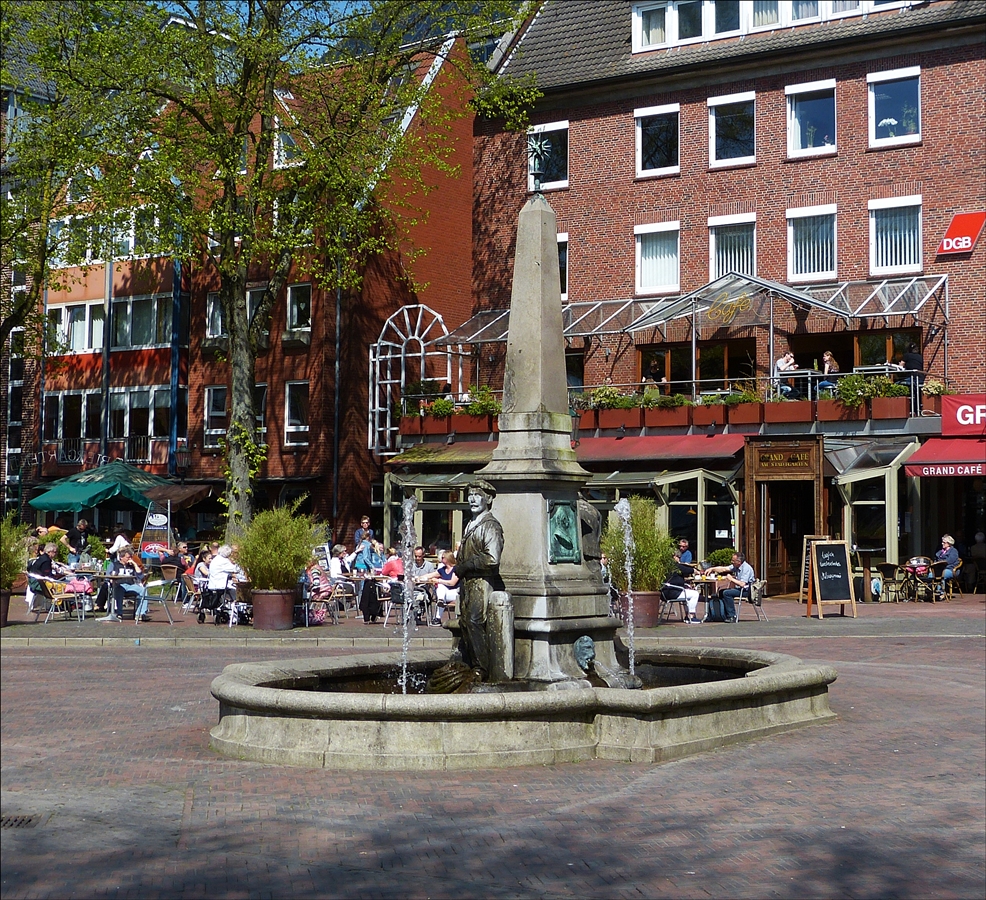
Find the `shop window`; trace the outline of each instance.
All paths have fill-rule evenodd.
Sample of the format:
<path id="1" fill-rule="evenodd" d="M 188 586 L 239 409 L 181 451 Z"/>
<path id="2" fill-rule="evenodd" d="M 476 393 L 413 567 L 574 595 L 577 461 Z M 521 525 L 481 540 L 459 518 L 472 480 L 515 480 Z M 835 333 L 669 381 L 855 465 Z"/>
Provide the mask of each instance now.
<path id="1" fill-rule="evenodd" d="M 835 152 L 836 143 L 835 79 L 786 87 L 788 126 L 788 156 L 793 157 L 820 155 Z"/>
<path id="2" fill-rule="evenodd" d="M 756 162 L 755 145 L 755 93 L 748 93 L 709 98 L 709 152 L 710 168 L 751 163 Z"/>
<path id="3" fill-rule="evenodd" d="M 638 109 L 634 111 L 636 139 L 636 173 L 638 177 L 674 174 L 680 173 L 679 152 L 679 103 L 670 105 Z"/>
<path id="4" fill-rule="evenodd" d="M 869 144 L 870 148 L 889 147 L 917 143 L 921 138 L 920 67 L 909 68 L 868 74 L 868 102 Z"/>
<path id="5" fill-rule="evenodd" d="M 568 135 L 569 125 L 566 121 L 533 126 L 529 131 L 528 140 L 528 190 L 535 190 L 533 170 L 534 163 L 529 153 L 536 143 L 545 153 L 542 159 L 542 189 L 548 190 L 568 187 L 569 182 Z"/>

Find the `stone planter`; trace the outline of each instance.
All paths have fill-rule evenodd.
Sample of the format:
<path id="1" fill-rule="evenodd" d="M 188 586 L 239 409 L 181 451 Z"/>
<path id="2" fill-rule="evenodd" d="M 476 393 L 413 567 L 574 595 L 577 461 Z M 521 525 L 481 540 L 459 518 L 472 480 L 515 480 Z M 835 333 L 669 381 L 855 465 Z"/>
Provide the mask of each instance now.
<path id="1" fill-rule="evenodd" d="M 764 403 L 740 403 L 728 408 L 728 421 L 730 425 L 751 424 L 761 424 L 764 419 Z"/>
<path id="2" fill-rule="evenodd" d="M 783 401 L 764 403 L 764 421 L 768 423 L 783 423 L 812 422 L 815 418 L 815 401 L 803 400 Z"/>
<path id="3" fill-rule="evenodd" d="M 941 415 L 941 395 L 922 395 L 922 410 L 924 414 L 933 415 Z"/>
<path id="4" fill-rule="evenodd" d="M 451 417 L 449 430 L 456 433 L 478 433 L 489 434 L 493 429 L 493 417 L 489 415 L 481 416 L 477 416 L 465 414 L 457 414 Z"/>
<path id="5" fill-rule="evenodd" d="M 638 408 L 629 409 L 601 409 L 597 410 L 599 429 L 617 429 L 624 425 L 626 429 L 640 429 L 642 422 L 642 409 Z"/>
<path id="6" fill-rule="evenodd" d="M 293 614 L 297 593 L 293 589 L 285 591 L 269 591 L 253 590 L 253 629 L 258 630 L 289 630 L 293 628 Z"/>
<path id="7" fill-rule="evenodd" d="M 904 419 L 909 417 L 910 409 L 910 397 L 875 397 L 870 400 L 871 417 L 875 419 Z"/>
<path id="8" fill-rule="evenodd" d="M 648 427 L 687 427 L 691 422 L 691 415 L 692 407 L 685 406 L 674 408 L 651 408 L 643 410 L 643 417 L 644 425 Z"/>
<path id="9" fill-rule="evenodd" d="M 429 415 L 421 416 L 421 433 L 428 435 L 437 435 L 449 433 L 449 429 L 450 417 L 443 417 L 439 418 Z"/>
<path id="10" fill-rule="evenodd" d="M 726 424 L 727 420 L 727 411 L 725 406 L 721 404 L 714 405 L 699 405 L 692 408 L 692 424 L 696 426 L 707 426 L 713 424 L 722 426 Z"/>
<path id="11" fill-rule="evenodd" d="M 660 619 L 661 594 L 658 590 L 654 592 L 646 591 L 635 591 L 633 595 L 634 599 L 634 628 L 647 628 L 658 627 Z M 621 610 L 625 622 L 628 618 L 628 600 L 624 594 L 621 598 Z"/>
<path id="12" fill-rule="evenodd" d="M 868 411 L 866 401 L 854 409 L 850 409 L 844 406 L 841 401 L 833 399 L 817 401 L 817 417 L 819 421 L 861 421 L 867 418 Z"/>

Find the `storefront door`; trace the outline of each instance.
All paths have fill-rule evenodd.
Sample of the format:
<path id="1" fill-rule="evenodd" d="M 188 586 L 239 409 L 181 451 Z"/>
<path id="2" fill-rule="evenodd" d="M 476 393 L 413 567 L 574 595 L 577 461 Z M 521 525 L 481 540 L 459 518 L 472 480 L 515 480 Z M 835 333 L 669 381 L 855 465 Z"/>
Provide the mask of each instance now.
<path id="1" fill-rule="evenodd" d="M 814 483 L 807 481 L 787 481 L 783 482 L 767 482 L 763 485 L 766 500 L 762 543 L 766 550 L 766 578 L 768 595 L 784 594 L 797 591 L 804 534 L 814 534 Z"/>

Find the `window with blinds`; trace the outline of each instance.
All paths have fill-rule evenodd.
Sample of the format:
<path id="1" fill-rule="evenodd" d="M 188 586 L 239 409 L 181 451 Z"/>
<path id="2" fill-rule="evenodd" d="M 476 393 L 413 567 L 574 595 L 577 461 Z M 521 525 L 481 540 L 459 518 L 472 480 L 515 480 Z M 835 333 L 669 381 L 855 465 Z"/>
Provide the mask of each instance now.
<path id="1" fill-rule="evenodd" d="M 731 272 L 756 275 L 755 246 L 755 223 L 749 223 L 726 225 L 717 225 L 710 228 L 712 247 L 712 270 L 710 280 L 715 280 Z"/>
<path id="2" fill-rule="evenodd" d="M 871 201 L 869 205 L 870 221 L 870 266 L 872 274 L 890 274 L 914 272 L 922 270 L 921 223 L 921 204 L 912 198 L 891 198 L 891 201 Z M 904 200 L 912 201 L 904 204 Z"/>
<path id="3" fill-rule="evenodd" d="M 636 290 L 638 294 L 675 292 L 679 290 L 679 222 L 670 222 L 657 225 L 638 226 L 635 230 L 636 246 Z"/>
<path id="4" fill-rule="evenodd" d="M 836 225 L 835 208 L 833 206 L 788 210 L 787 214 L 788 228 L 788 280 L 793 281 L 819 280 L 836 277 Z"/>

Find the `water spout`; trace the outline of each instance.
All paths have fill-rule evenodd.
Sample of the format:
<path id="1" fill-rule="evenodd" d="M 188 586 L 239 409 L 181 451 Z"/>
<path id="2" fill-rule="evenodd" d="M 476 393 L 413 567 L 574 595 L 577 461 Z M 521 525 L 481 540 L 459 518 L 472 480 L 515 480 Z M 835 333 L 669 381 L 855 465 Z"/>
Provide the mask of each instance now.
<path id="1" fill-rule="evenodd" d="M 399 553 L 404 565 L 403 596 L 403 604 L 401 610 L 402 644 L 401 659 L 401 673 L 398 679 L 398 684 L 401 688 L 402 694 L 406 694 L 408 685 L 408 658 L 411 627 L 414 605 L 414 585 L 411 569 L 414 547 L 418 544 L 414 527 L 414 518 L 417 506 L 417 497 L 411 496 L 404 499 L 402 503 L 402 520 L 398 530 L 400 541 Z"/>
<path id="2" fill-rule="evenodd" d="M 634 597 L 632 588 L 633 580 L 633 560 L 634 542 L 631 526 L 631 515 L 630 504 L 628 498 L 623 498 L 616 505 L 615 510 L 623 526 L 624 543 L 625 570 L 627 586 L 627 619 L 626 623 L 628 647 L 628 669 L 631 677 L 635 676 L 634 616 Z"/>

